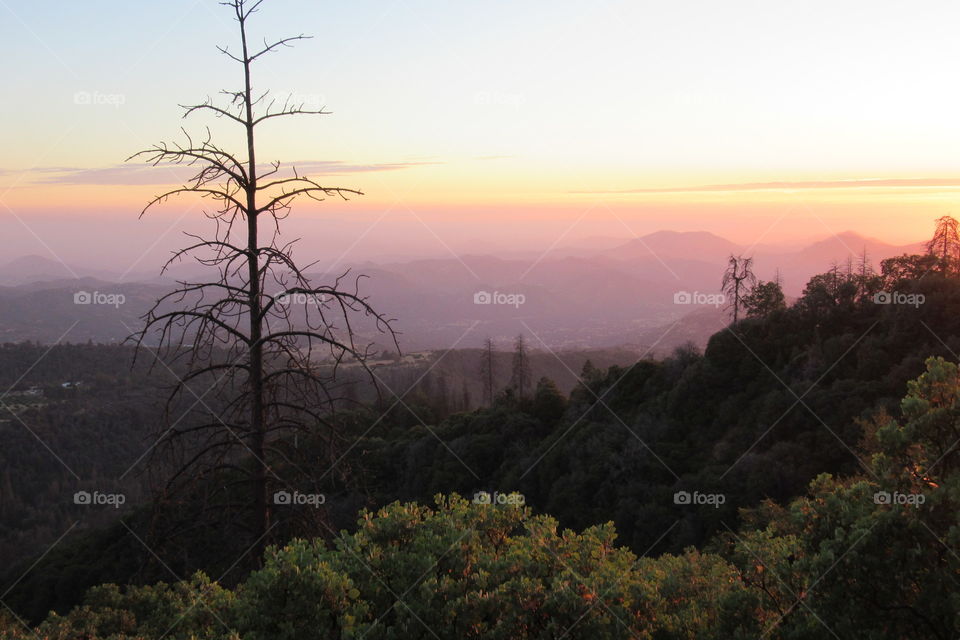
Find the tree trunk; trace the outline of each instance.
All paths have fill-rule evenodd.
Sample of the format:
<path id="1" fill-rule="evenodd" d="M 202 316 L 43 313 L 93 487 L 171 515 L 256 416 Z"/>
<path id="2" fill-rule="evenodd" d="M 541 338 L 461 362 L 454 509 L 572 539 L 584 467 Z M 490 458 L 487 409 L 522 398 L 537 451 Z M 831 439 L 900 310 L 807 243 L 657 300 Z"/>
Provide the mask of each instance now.
<path id="1" fill-rule="evenodd" d="M 244 99 L 245 103 L 249 182 L 246 191 L 248 289 L 250 353 L 249 357 L 250 417 L 250 445 L 253 456 L 254 473 L 252 485 L 254 516 L 254 556 L 262 561 L 269 524 L 269 510 L 267 480 L 268 471 L 265 458 L 265 436 L 263 351 L 261 317 L 261 292 L 259 272 L 258 216 L 256 199 L 257 185 L 253 105 L 249 57 L 244 22 L 240 21 L 244 65 Z"/>

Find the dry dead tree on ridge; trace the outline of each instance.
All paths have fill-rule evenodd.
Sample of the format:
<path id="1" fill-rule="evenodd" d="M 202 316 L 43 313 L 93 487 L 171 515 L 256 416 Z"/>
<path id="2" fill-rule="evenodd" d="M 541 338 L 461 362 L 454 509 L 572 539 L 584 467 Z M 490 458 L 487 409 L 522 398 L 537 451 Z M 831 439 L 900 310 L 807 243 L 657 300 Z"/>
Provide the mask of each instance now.
<path id="1" fill-rule="evenodd" d="M 195 196 L 216 205 L 203 213 L 215 225 L 209 237 L 189 233 L 190 244 L 175 252 L 163 268 L 190 257 L 212 274 L 203 282 L 180 280 L 176 289 L 159 298 L 144 318 L 145 326 L 134 338 L 139 350 L 156 344 L 158 357 L 168 366 L 186 366 L 168 401 L 168 426 L 159 444 L 180 445 L 181 454 L 169 486 L 173 488 L 223 474 L 249 489 L 250 503 L 231 505 L 250 515 L 242 518 L 259 552 L 267 542 L 271 524 L 271 490 L 298 488 L 278 477 L 276 467 L 297 468 L 286 434 L 324 434 L 330 462 L 335 458 L 338 434 L 329 415 L 341 399 L 338 370 L 345 361 L 358 362 L 363 370 L 374 345 L 361 339 L 355 323 L 361 319 L 397 346 L 390 320 L 376 311 L 359 292 L 360 276 L 348 280 L 349 271 L 323 286 L 316 286 L 293 258 L 293 242 L 280 242 L 281 227 L 296 200 L 307 198 L 318 201 L 363 194 L 357 190 L 326 185 L 293 169 L 282 172 L 280 161 L 258 166 L 256 136 L 261 125 L 279 118 L 329 114 L 325 110 L 273 99 L 268 91 L 255 93 L 251 76 L 254 64 L 266 55 L 308 38 L 302 34 L 251 47 L 248 37 L 249 21 L 264 1 L 231 0 L 219 3 L 231 9 L 239 28 L 240 48 L 236 54 L 227 47 L 217 48 L 243 69 L 241 89 L 221 91 L 223 107 L 209 98 L 202 103 L 184 106 L 184 118 L 204 113 L 229 122 L 242 132 L 247 146 L 239 155 L 215 143 L 209 127 L 201 138 L 186 135 L 182 143 L 159 143 L 130 157 L 158 166 L 187 166 L 197 171 L 186 183 L 152 198 L 140 215 L 176 196 Z M 173 420 L 169 409 L 178 401 L 194 406 L 205 417 L 197 421 Z M 199 392 L 191 384 L 203 383 Z"/>

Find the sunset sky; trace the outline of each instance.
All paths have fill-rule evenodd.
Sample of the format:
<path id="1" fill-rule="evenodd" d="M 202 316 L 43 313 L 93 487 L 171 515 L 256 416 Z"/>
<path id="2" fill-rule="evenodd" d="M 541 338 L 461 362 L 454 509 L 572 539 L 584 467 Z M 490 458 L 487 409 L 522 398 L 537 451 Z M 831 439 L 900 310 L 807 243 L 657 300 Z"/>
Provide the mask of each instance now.
<path id="1" fill-rule="evenodd" d="M 305 33 L 315 38 L 263 60 L 254 85 L 334 112 L 263 128 L 261 158 L 293 161 L 332 184 L 360 188 L 364 198 L 306 206 L 294 215 L 293 232 L 319 237 L 329 233 L 342 245 L 364 234 L 357 256 L 550 246 L 596 235 L 629 237 L 662 229 L 711 231 L 738 242 L 802 242 L 849 229 L 901 245 L 928 237 L 935 216 L 960 213 L 960 85 L 958 79 L 960 3 L 945 2 L 498 2 L 269 0 L 251 27 L 258 40 Z M 0 232 L 7 257 L 33 253 L 95 264 L 112 256 L 148 269 L 158 264 L 151 253 L 177 244 L 176 231 L 201 213 L 175 201 L 139 223 L 136 216 L 147 198 L 180 174 L 123 164 L 128 155 L 154 142 L 176 139 L 180 125 L 199 133 L 207 122 L 199 116 L 181 122 L 178 107 L 239 84 L 238 67 L 216 51 L 216 44 L 238 45 L 230 13 L 212 0 L 167 0 L 163 2 L 29 3 L 0 0 L 0 35 L 6 64 L 0 110 Z M 229 143 L 228 129 L 218 122 L 213 132 Z"/>

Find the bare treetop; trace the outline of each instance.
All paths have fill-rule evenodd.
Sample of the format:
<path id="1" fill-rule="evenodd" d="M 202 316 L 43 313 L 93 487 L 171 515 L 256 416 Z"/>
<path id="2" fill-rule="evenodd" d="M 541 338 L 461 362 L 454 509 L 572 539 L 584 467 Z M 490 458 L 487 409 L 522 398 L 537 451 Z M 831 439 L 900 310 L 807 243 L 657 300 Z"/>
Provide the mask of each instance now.
<path id="1" fill-rule="evenodd" d="M 284 434 L 325 432 L 330 461 L 334 460 L 338 439 L 332 412 L 346 398 L 338 393 L 338 369 L 343 360 L 356 361 L 365 371 L 367 357 L 377 350 L 372 336 L 383 334 L 396 346 L 390 320 L 376 311 L 359 292 L 360 275 L 347 281 L 349 271 L 335 277 L 325 273 L 325 284 L 316 285 L 293 258 L 294 241 L 280 242 L 281 224 L 299 198 L 322 201 L 331 196 L 363 195 L 359 190 L 328 185 L 292 169 L 291 175 L 281 174 L 280 160 L 261 168 L 257 162 L 256 134 L 260 125 L 276 118 L 329 113 L 272 99 L 268 90 L 254 95 L 252 77 L 254 63 L 263 56 L 307 38 L 303 34 L 268 42 L 254 49 L 248 42 L 248 21 L 264 3 L 235 0 L 220 3 L 233 11 L 240 37 L 240 52 L 217 48 L 242 68 L 242 89 L 220 92 L 228 99 L 223 107 L 210 100 L 183 106 L 185 118 L 203 113 L 228 120 L 244 132 L 245 147 L 237 153 L 215 142 L 208 126 L 199 138 L 183 129 L 184 141 L 157 144 L 130 157 L 155 165 L 179 165 L 197 168 L 192 179 L 149 200 L 140 215 L 174 197 L 187 194 L 213 201 L 214 207 L 203 214 L 215 224 L 210 235 L 187 234 L 191 242 L 175 252 L 165 266 L 190 257 L 211 272 L 211 278 L 201 282 L 180 281 L 176 289 L 161 297 L 145 316 L 145 328 L 135 337 L 140 347 L 157 344 L 158 356 L 172 362 L 184 357 L 189 369 L 170 397 L 195 392 L 188 386 L 195 380 L 212 381 L 221 409 L 210 409 L 211 403 L 202 403 L 207 417 L 189 426 L 174 420 L 161 441 L 193 447 L 174 479 L 192 479 L 215 473 L 242 473 L 251 488 L 252 534 L 260 549 L 266 543 L 271 511 L 267 498 L 270 486 L 290 484 L 276 473 L 277 464 L 299 469 Z M 262 239 L 261 218 L 265 217 L 270 230 Z"/>

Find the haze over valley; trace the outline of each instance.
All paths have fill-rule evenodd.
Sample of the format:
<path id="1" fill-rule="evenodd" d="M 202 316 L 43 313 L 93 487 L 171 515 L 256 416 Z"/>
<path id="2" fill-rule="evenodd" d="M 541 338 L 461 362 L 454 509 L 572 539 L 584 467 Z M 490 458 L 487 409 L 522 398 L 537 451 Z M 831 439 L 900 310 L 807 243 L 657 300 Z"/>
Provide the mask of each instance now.
<path id="1" fill-rule="evenodd" d="M 443 350 L 456 342 L 459 347 L 479 347 L 488 336 L 507 346 L 518 332 L 535 332 L 533 347 L 558 349 L 622 347 L 659 356 L 688 341 L 703 349 L 709 336 L 723 327 L 726 304 L 705 298 L 675 304 L 674 295 L 681 292 L 719 295 L 721 277 L 729 255 L 753 255 L 757 278 L 771 281 L 779 274 L 786 296 L 797 298 L 810 277 L 834 265 L 843 268 L 859 261 L 864 251 L 874 266 L 886 258 L 920 252 L 922 243 L 894 245 L 846 231 L 794 249 L 772 245 L 744 247 L 709 232 L 680 232 L 662 231 L 635 238 L 595 238 L 542 251 L 467 254 L 416 260 L 345 263 L 334 273 L 311 273 L 321 283 L 348 271 L 352 277 L 361 276 L 360 291 L 396 320 L 401 346 L 410 351 Z M 203 272 L 194 264 L 174 264 L 165 274 L 88 268 L 30 254 L 0 265 L 0 338 L 53 343 L 65 336 L 70 341 L 121 342 L 134 332 L 147 308 L 175 279 L 195 277 Z M 116 309 L 104 304 L 75 305 L 73 295 L 78 292 L 124 295 L 124 302 Z M 476 304 L 474 296 L 483 292 L 502 295 L 488 304 Z"/>

